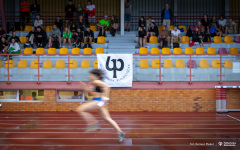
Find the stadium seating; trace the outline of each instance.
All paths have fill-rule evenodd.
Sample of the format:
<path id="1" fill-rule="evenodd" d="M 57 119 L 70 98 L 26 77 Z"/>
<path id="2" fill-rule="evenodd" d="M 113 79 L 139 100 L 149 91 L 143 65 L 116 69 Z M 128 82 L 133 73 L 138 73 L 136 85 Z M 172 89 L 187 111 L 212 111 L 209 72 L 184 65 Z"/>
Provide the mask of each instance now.
<path id="1" fill-rule="evenodd" d="M 199 65 L 200 68 L 209 68 L 209 64 L 207 60 L 200 60 Z"/>
<path id="2" fill-rule="evenodd" d="M 158 26 L 158 30 L 160 33 L 163 29 L 163 25 L 159 25 L 161 26 Z"/>
<path id="3" fill-rule="evenodd" d="M 51 60 L 45 60 L 43 63 L 43 67 L 41 68 L 47 69 L 51 69 L 53 66 L 53 64 Z"/>
<path id="4" fill-rule="evenodd" d="M 24 49 L 24 54 L 33 54 L 33 49 L 29 47 Z"/>
<path id="5" fill-rule="evenodd" d="M 163 48 L 162 50 L 162 54 L 171 54 L 171 52 L 170 48 Z"/>
<path id="6" fill-rule="evenodd" d="M 189 37 L 187 36 L 182 36 L 182 44 L 189 44 Z"/>
<path id="7" fill-rule="evenodd" d="M 189 60 L 187 63 L 187 67 L 190 68 L 197 68 L 197 64 L 195 60 Z"/>
<path id="8" fill-rule="evenodd" d="M 175 64 L 176 68 L 185 68 L 185 64 L 183 60 L 177 60 Z"/>
<path id="9" fill-rule="evenodd" d="M 187 30 L 186 26 L 182 25 L 181 24 L 178 28 L 180 29 L 183 28 L 184 32 L 187 32 Z"/>
<path id="10" fill-rule="evenodd" d="M 96 48 L 95 53 L 96 54 L 104 54 L 104 49 L 102 48 Z"/>
<path id="11" fill-rule="evenodd" d="M 218 60 L 212 60 L 211 66 L 213 67 L 211 68 L 220 68 L 220 61 Z"/>
<path id="12" fill-rule="evenodd" d="M 225 36 L 224 39 L 224 43 L 233 43 L 232 37 L 230 36 Z"/>
<path id="13" fill-rule="evenodd" d="M 193 54 L 193 49 L 191 48 L 185 48 L 185 52 L 183 53 L 188 54 Z"/>
<path id="14" fill-rule="evenodd" d="M 149 40 L 149 43 L 152 44 L 158 44 L 158 38 L 155 36 L 151 36 Z"/>
<path id="15" fill-rule="evenodd" d="M 90 68 L 91 66 L 90 61 L 88 60 L 83 60 L 81 63 L 81 68 Z"/>
<path id="16" fill-rule="evenodd" d="M 216 52 L 215 48 L 211 47 L 210 46 L 207 50 L 207 54 L 216 54 Z"/>
<path id="17" fill-rule="evenodd" d="M 219 44 L 223 43 L 221 37 L 220 36 L 216 36 L 213 38 L 213 41 L 215 44 Z"/>
<path id="18" fill-rule="evenodd" d="M 106 42 L 106 40 L 104 36 L 99 36 L 97 39 L 97 44 L 105 44 Z"/>
<path id="19" fill-rule="evenodd" d="M 94 32 L 98 31 L 97 30 L 96 26 L 90 26 L 90 29 Z"/>
<path id="20" fill-rule="evenodd" d="M 182 54 L 182 49 L 180 48 L 174 48 L 173 50 L 173 54 Z"/>
<path id="21" fill-rule="evenodd" d="M 48 54 L 52 54 L 50 55 L 54 54 L 57 54 L 56 48 L 49 48 L 48 50 Z"/>
<path id="22" fill-rule="evenodd" d="M 173 68 L 173 65 L 172 60 L 164 60 L 164 62 L 163 67 L 166 68 Z"/>
<path id="23" fill-rule="evenodd" d="M 174 29 L 174 25 L 172 25 L 169 27 L 169 31 L 172 31 Z"/>
<path id="24" fill-rule="evenodd" d="M 159 49 L 157 48 L 151 48 L 150 54 L 159 54 Z"/>
<path id="25" fill-rule="evenodd" d="M 230 48 L 229 53 L 230 54 L 234 54 L 232 55 L 236 54 L 240 54 L 238 52 L 238 49 L 236 48 Z"/>
<path id="26" fill-rule="evenodd" d="M 38 69 L 38 65 L 40 68 L 40 65 L 36 63 L 38 63 L 38 60 L 32 60 L 30 66 L 31 69 Z"/>
<path id="27" fill-rule="evenodd" d="M 149 64 L 148 60 L 140 60 L 139 65 L 139 67 L 143 69 L 144 67 L 144 69 L 149 68 Z"/>
<path id="28" fill-rule="evenodd" d="M 57 69 L 61 69 L 65 68 L 65 61 L 63 60 L 58 60 L 56 63 L 55 69 L 56 68 Z"/>
<path id="29" fill-rule="evenodd" d="M 18 63 L 18 67 L 16 68 L 23 68 L 21 69 L 27 68 L 27 60 L 20 60 Z"/>
<path id="30" fill-rule="evenodd" d="M 148 49 L 145 47 L 141 47 L 139 50 L 139 54 L 148 54 Z"/>
<path id="31" fill-rule="evenodd" d="M 33 26 L 25 26 L 24 32 L 30 32 L 31 31 L 31 27 Z"/>
<path id="32" fill-rule="evenodd" d="M 22 36 L 21 38 L 20 36 L 20 44 L 24 44 L 27 43 L 27 37 Z"/>
<path id="33" fill-rule="evenodd" d="M 37 48 L 36 50 L 36 54 L 45 54 L 45 52 L 44 48 Z"/>
<path id="34" fill-rule="evenodd" d="M 227 49 L 225 48 L 219 48 L 218 50 L 218 54 L 227 54 Z"/>
<path id="35" fill-rule="evenodd" d="M 5 68 L 8 68 L 9 65 L 9 68 L 14 68 L 15 66 L 15 61 L 13 60 L 7 60 L 5 64 Z"/>
<path id="36" fill-rule="evenodd" d="M 223 63 L 223 67 L 225 68 L 232 69 L 233 67 L 232 61 L 228 60 L 225 60 Z"/>
<path id="37" fill-rule="evenodd" d="M 73 48 L 71 54 L 77 55 L 80 54 L 80 49 L 78 48 Z"/>
<path id="38" fill-rule="evenodd" d="M 0 62 L 0 67 L 1 69 L 3 65 L 1 59 Z"/>
<path id="39" fill-rule="evenodd" d="M 236 43 L 240 43 L 240 36 L 236 36 L 234 42 Z"/>
<path id="40" fill-rule="evenodd" d="M 70 60 L 69 64 L 70 62 L 69 67 L 71 69 L 76 69 L 78 66 L 78 62 L 75 60 Z"/>
<path id="41" fill-rule="evenodd" d="M 97 69 L 98 67 L 98 62 L 99 61 L 95 60 L 93 66 L 93 68 Z"/>
<path id="42" fill-rule="evenodd" d="M 157 68 L 161 67 L 160 66 L 160 61 L 158 60 L 152 60 L 151 67 L 156 69 Z"/>
<path id="43" fill-rule="evenodd" d="M 205 54 L 204 49 L 202 48 L 197 48 L 196 50 L 196 54 Z"/>
<path id="44" fill-rule="evenodd" d="M 84 48 L 83 54 L 87 55 L 92 54 L 92 49 L 90 48 Z"/>
<path id="45" fill-rule="evenodd" d="M 52 26 L 47 26 L 46 28 L 46 32 L 51 32 L 52 28 Z"/>
<path id="46" fill-rule="evenodd" d="M 68 49 L 66 48 L 61 48 L 59 53 L 62 57 L 65 53 L 65 57 L 67 53 L 68 55 Z"/>

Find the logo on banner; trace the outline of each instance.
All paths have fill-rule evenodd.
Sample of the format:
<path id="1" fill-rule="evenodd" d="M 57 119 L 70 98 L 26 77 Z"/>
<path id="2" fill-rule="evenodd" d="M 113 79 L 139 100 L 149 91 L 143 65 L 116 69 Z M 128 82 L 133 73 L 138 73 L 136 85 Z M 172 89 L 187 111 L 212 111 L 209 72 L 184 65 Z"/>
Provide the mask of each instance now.
<path id="1" fill-rule="evenodd" d="M 113 71 L 113 78 L 117 78 L 117 71 L 122 71 L 124 67 L 124 61 L 121 59 L 113 59 L 111 60 L 113 64 L 113 67 L 111 68 L 109 67 L 109 63 L 111 62 L 109 62 L 111 58 L 109 55 L 106 62 L 106 69 L 109 71 Z M 120 62 L 120 68 L 117 68 L 117 64 L 115 63 Z"/>

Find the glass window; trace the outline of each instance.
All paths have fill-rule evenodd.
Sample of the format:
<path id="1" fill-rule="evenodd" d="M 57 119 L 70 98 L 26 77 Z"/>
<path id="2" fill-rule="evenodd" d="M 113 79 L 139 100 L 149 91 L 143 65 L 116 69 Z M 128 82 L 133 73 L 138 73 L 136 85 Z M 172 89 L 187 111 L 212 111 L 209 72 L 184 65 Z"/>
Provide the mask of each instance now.
<path id="1" fill-rule="evenodd" d="M 86 98 L 85 95 L 83 91 L 58 91 L 58 101 L 83 101 L 87 100 L 87 96 Z"/>
<path id="2" fill-rule="evenodd" d="M 40 101 L 44 101 L 44 90 L 19 90 L 19 101 L 37 101 L 35 102 Z"/>
<path id="3" fill-rule="evenodd" d="M 17 101 L 17 91 L 0 91 L 0 102 L 6 102 Z"/>

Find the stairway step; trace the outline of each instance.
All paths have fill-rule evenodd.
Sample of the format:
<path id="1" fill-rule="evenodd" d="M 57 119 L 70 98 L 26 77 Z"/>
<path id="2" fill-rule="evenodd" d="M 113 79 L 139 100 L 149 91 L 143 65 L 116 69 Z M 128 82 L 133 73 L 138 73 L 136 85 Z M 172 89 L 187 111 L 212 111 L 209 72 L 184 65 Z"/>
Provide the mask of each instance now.
<path id="1" fill-rule="evenodd" d="M 121 45 L 123 46 L 108 46 L 108 49 L 135 49 L 137 47 L 133 45 L 134 46 L 127 46 Z"/>

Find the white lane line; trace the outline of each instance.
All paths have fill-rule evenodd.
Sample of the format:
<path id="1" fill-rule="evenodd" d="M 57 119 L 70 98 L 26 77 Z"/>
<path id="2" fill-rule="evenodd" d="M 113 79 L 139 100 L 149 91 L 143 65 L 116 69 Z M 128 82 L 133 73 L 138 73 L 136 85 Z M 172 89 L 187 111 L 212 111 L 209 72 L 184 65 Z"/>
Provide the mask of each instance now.
<path id="1" fill-rule="evenodd" d="M 120 128 L 123 129 L 127 129 L 131 130 L 142 129 L 140 130 L 145 129 L 153 129 L 151 130 L 156 129 L 165 129 L 163 130 L 168 129 L 204 129 L 202 130 L 207 129 L 211 129 L 209 130 L 216 129 L 228 129 L 232 130 L 236 129 L 240 130 L 240 128 Z M 65 127 L 61 128 L 43 128 L 33 127 L 34 130 L 35 129 L 54 129 L 58 130 L 60 129 L 64 130 L 69 129 L 67 130 L 71 129 L 76 130 L 81 130 L 79 129 L 83 130 L 85 128 L 69 128 Z M 23 129 L 32 129 L 32 128 L 23 128 L 17 127 L 11 128 L 11 127 L 7 129 L 16 129 L 16 130 Z M 113 130 L 113 128 L 100 128 L 103 129 L 108 129 Z M 5 129 L 7 128 L 0 128 L 1 129 Z"/>
<path id="2" fill-rule="evenodd" d="M 135 121 L 133 122 L 138 121 L 143 121 L 154 122 L 169 121 L 173 122 L 174 121 L 189 121 L 191 122 L 200 121 L 198 122 L 203 121 L 210 121 L 214 122 L 221 121 L 219 122 L 228 121 L 235 121 L 237 120 L 233 120 L 229 118 L 228 120 L 198 120 L 200 119 L 196 120 L 191 120 L 193 119 L 189 120 L 132 120 L 128 119 L 128 121 Z M 30 120 L 32 119 L 26 120 L 0 120 L 0 122 L 15 121 L 15 122 L 26 121 L 55 121 L 53 122 L 58 121 L 56 122 L 63 121 L 61 122 L 70 121 L 81 121 L 81 122 L 84 120 L 80 120 L 80 118 L 77 120 Z M 126 121 L 126 118 L 125 120 L 113 119 L 116 121 Z M 97 120 L 102 121 L 103 121 L 105 120 L 99 119 Z"/>
<path id="3" fill-rule="evenodd" d="M 119 139 L 117 138 L 94 138 L 96 137 L 90 138 L 26 138 L 22 137 L 20 138 L 0 138 L 1 139 L 19 139 L 23 140 L 36 139 L 41 139 L 56 140 L 60 139 L 65 140 L 72 140 L 77 139 L 81 140 L 79 139 L 84 140 L 101 140 L 105 139 L 103 140 L 109 139 L 107 140 L 115 139 Z M 215 139 L 213 140 L 218 139 L 228 139 L 235 140 L 233 139 L 237 140 L 237 138 L 231 138 L 225 137 L 227 138 L 130 138 L 133 139 L 145 139 L 143 140 L 148 139 L 160 139 L 158 140 L 163 139 L 176 139 L 181 140 L 190 139 L 194 140 L 195 139 L 208 140 Z"/>
<path id="4" fill-rule="evenodd" d="M 229 117 L 240 122 L 240 119 L 234 117 L 230 115 L 226 115 Z"/>
<path id="5" fill-rule="evenodd" d="M 136 118 L 227 118 L 227 116 L 225 117 L 226 116 L 222 117 L 217 117 L 219 116 L 213 117 L 215 116 L 211 117 L 195 117 L 197 116 L 193 117 L 195 116 L 189 117 L 184 116 L 186 117 L 177 117 L 179 116 L 173 117 L 149 117 L 145 116 L 147 117 L 133 117 Z M 0 117 L 1 118 L 80 118 L 78 117 Z M 118 117 L 110 116 L 113 118 L 127 118 L 125 119 L 132 118 L 128 116 L 122 117 Z M 100 118 L 102 117 L 96 116 L 96 118 Z"/>
<path id="6" fill-rule="evenodd" d="M 198 124 L 200 123 L 192 124 L 173 124 L 175 123 L 167 124 L 137 124 L 131 123 L 133 124 L 129 124 L 117 123 L 120 125 L 129 125 L 127 126 L 134 125 L 157 125 L 161 126 L 166 125 L 173 125 L 171 126 L 176 125 L 207 125 L 212 126 L 212 125 L 216 126 L 221 125 L 229 126 L 229 125 L 233 126 L 236 125 L 240 125 L 240 124 Z M 68 126 L 75 125 L 86 125 L 88 124 L 35 124 L 34 122 L 30 122 L 28 123 L 18 124 L 4 123 L 0 123 L 0 125 L 44 125 L 48 126 L 49 125 L 49 126 L 62 125 L 70 125 Z M 104 124 L 100 123 L 100 125 L 110 125 L 108 124 Z"/>
<path id="7" fill-rule="evenodd" d="M 111 134 L 116 135 L 116 133 L 108 132 L 0 132 L 0 134 L 12 134 L 10 133 L 19 134 L 24 134 L 22 133 L 31 134 L 50 134 L 48 133 L 55 134 L 70 134 L 68 133 L 75 134 L 82 134 L 80 133 L 85 134 Z M 204 134 L 240 134 L 240 132 L 230 132 L 218 133 L 220 132 L 212 133 L 203 133 L 205 132 L 199 133 L 193 133 L 195 132 L 191 133 L 161 133 L 163 132 L 158 133 L 154 132 L 155 133 L 137 133 L 133 132 L 135 133 L 127 133 L 128 135 L 131 134 L 130 135 L 134 134 L 134 135 L 136 134 L 137 135 L 141 134 L 139 135 L 143 134 L 150 135 L 157 135 L 174 134 L 172 135 L 179 134 L 185 134 L 183 135 L 188 134 L 192 135 L 195 134 L 201 134 L 199 135 Z"/>

